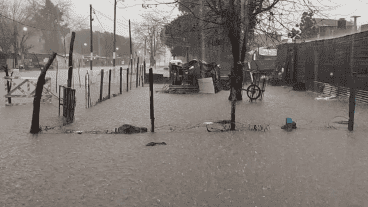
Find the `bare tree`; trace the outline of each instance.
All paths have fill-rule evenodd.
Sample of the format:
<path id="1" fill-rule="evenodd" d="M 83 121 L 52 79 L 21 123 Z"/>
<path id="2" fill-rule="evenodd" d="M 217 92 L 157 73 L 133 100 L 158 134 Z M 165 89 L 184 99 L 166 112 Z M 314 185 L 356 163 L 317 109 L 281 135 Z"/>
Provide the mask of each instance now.
<path id="1" fill-rule="evenodd" d="M 242 84 L 242 69 L 241 65 L 244 63 L 247 51 L 251 48 L 254 37 L 262 35 L 274 39 L 276 44 L 278 32 L 282 31 L 287 33 L 291 25 L 295 25 L 298 20 L 297 15 L 302 11 L 308 10 L 316 13 L 321 13 L 321 9 L 303 0 L 229 0 L 225 1 L 209 0 L 177 0 L 172 2 L 177 4 L 182 14 L 180 21 L 175 20 L 174 30 L 177 30 L 176 34 L 172 35 L 174 40 L 175 36 L 183 37 L 187 34 L 192 34 L 185 37 L 196 39 L 197 50 L 199 44 L 198 40 L 206 43 L 219 41 L 223 44 L 228 42 L 231 47 L 232 59 L 231 77 L 233 77 L 232 86 L 230 93 L 229 100 L 242 100 L 241 90 Z M 202 58 L 203 49 L 199 48 L 199 53 Z M 170 36 L 170 31 L 165 34 Z"/>
<path id="2" fill-rule="evenodd" d="M 33 32 L 32 28 L 28 28 L 23 25 L 30 24 L 33 14 L 28 3 L 23 1 L 17 0 L 12 2 L 4 0 L 0 2 L 1 8 L 0 10 L 3 17 L 0 24 L 2 36 L 1 41 L 1 49 L 5 52 L 9 53 L 12 45 L 15 61 L 15 65 L 18 66 L 18 60 L 17 56 L 20 52 L 22 59 L 22 64 L 24 61 L 24 54 L 33 46 L 25 44 L 26 42 L 32 34 Z"/>
<path id="3" fill-rule="evenodd" d="M 150 65 L 154 67 L 156 60 L 157 56 L 163 55 L 165 51 L 166 46 L 162 40 L 161 36 L 163 32 L 164 25 L 168 23 L 168 18 L 164 16 L 160 16 L 159 14 L 153 12 L 142 15 L 144 21 L 137 23 L 133 24 L 133 29 L 134 39 L 136 43 L 136 49 L 138 48 L 146 51 L 150 58 Z"/>
<path id="4" fill-rule="evenodd" d="M 230 79 L 231 91 L 228 99 L 232 101 L 231 114 L 231 130 L 235 130 L 235 101 L 242 100 L 243 67 L 247 51 L 249 51 L 251 41 L 257 32 L 272 37 L 277 36 L 277 30 L 281 29 L 286 30 L 298 21 L 292 16 L 301 10 L 313 10 L 316 14 L 319 10 L 308 1 L 300 0 L 231 0 L 224 1 L 212 0 L 177 0 L 172 3 L 176 3 L 182 13 L 182 21 L 175 20 L 171 26 L 180 31 L 181 36 L 187 32 L 180 29 L 183 22 L 189 34 L 194 31 L 194 39 L 197 38 L 197 44 L 202 43 L 200 52 L 202 60 L 205 56 L 204 44 L 210 35 L 207 35 L 213 33 L 215 37 L 220 32 L 224 33 L 217 39 L 227 39 L 231 46 L 232 64 Z"/>

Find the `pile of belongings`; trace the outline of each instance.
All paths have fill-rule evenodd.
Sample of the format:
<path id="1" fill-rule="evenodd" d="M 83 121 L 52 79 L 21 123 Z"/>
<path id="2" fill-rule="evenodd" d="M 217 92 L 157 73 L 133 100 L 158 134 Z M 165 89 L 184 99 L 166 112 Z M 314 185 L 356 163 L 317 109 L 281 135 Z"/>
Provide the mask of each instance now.
<path id="1" fill-rule="evenodd" d="M 220 67 L 215 62 L 209 63 L 204 62 L 206 61 L 198 60 L 195 59 L 191 61 L 182 65 L 182 70 L 188 73 L 189 80 L 190 80 L 192 85 L 198 85 L 198 79 L 203 78 L 208 78 L 212 77 L 215 85 L 215 87 L 220 80 Z"/>

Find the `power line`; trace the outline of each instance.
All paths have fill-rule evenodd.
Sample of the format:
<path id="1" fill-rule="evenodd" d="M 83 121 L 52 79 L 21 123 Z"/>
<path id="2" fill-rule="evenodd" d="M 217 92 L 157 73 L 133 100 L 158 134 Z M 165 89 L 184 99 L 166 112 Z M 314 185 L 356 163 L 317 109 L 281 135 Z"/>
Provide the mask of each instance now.
<path id="1" fill-rule="evenodd" d="M 113 19 L 111 19 L 111 18 L 107 16 L 103 13 L 95 9 L 94 10 L 96 11 L 106 18 L 110 20 L 111 21 L 113 21 Z M 121 22 L 117 21 L 117 23 L 121 24 L 119 25 L 125 28 L 126 29 L 129 27 L 127 26 L 122 24 Z"/>
<path id="2" fill-rule="evenodd" d="M 124 9 L 136 6 L 140 5 L 144 5 L 142 4 L 137 4 L 129 6 L 127 6 L 123 5 L 121 1 L 118 3 L 120 3 L 126 8 L 122 8 Z"/>
<path id="3" fill-rule="evenodd" d="M 95 12 L 95 9 L 93 9 L 94 11 L 94 13 L 99 23 L 104 31 L 106 32 L 106 31 L 99 20 L 99 19 Z"/>
<path id="4" fill-rule="evenodd" d="M 105 32 L 109 33 L 108 32 L 102 25 L 102 24 L 99 19 L 96 13 L 95 12 L 96 11 L 106 18 L 112 21 L 111 19 L 107 17 L 101 12 L 95 9 L 93 9 L 98 21 L 104 31 Z M 122 31 L 121 28 L 120 29 L 118 26 L 117 31 L 122 34 L 126 34 L 127 32 L 123 29 Z"/>

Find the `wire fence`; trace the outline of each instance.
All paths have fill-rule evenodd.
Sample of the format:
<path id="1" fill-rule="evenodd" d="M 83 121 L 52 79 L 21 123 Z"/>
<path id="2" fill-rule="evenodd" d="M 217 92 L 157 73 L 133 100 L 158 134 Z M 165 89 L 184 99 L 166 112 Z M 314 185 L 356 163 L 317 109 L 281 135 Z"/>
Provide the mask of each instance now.
<path id="1" fill-rule="evenodd" d="M 132 87 L 136 88 L 143 85 L 142 84 L 144 77 L 143 67 L 141 64 L 138 68 L 134 68 L 132 72 L 129 68 L 125 69 L 121 68 L 109 69 L 107 70 L 101 69 L 97 74 L 96 71 L 91 72 L 87 72 L 85 76 L 85 88 L 86 108 L 89 108 L 103 101 L 111 98 L 116 96 L 120 94 L 124 91 L 129 91 Z"/>

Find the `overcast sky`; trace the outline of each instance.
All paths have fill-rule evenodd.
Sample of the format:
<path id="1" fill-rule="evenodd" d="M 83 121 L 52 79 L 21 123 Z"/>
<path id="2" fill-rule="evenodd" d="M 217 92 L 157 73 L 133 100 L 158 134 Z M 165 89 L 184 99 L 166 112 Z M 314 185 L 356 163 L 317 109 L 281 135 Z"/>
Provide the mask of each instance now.
<path id="1" fill-rule="evenodd" d="M 161 5 L 153 8 L 147 9 L 142 8 L 142 3 L 157 4 L 157 1 L 151 0 L 117 0 L 117 4 L 116 17 L 117 17 L 116 32 L 117 34 L 125 36 L 129 36 L 129 25 L 128 20 L 131 19 L 131 27 L 136 22 L 141 22 L 142 20 L 140 14 L 151 12 L 155 12 L 164 11 L 163 15 L 171 14 L 175 16 L 179 14 L 177 8 L 173 8 L 173 6 Z M 83 18 L 89 16 L 86 20 L 88 23 L 89 19 L 90 9 L 90 4 L 92 4 L 93 9 L 97 11 L 93 15 L 94 20 L 93 23 L 93 30 L 97 30 L 104 31 L 113 32 L 113 28 L 114 24 L 113 22 L 114 16 L 114 0 L 91 0 L 87 1 L 83 0 L 71 0 L 72 6 L 73 4 L 71 14 L 74 15 L 78 15 Z M 172 2 L 172 0 L 161 0 L 158 2 Z"/>
<path id="2" fill-rule="evenodd" d="M 146 9 L 142 8 L 142 2 L 154 4 L 158 2 L 171 2 L 174 0 L 117 0 L 117 12 L 116 10 L 117 20 L 116 33 L 120 35 L 127 36 L 129 35 L 129 31 L 128 20 L 131 19 L 132 23 L 137 22 L 142 20 L 139 14 L 156 11 L 159 9 L 162 11 L 166 11 L 165 14 L 171 13 L 173 17 L 177 16 L 179 12 L 171 6 L 161 5 L 156 8 Z M 114 0 L 70 0 L 72 4 L 72 14 L 82 17 L 87 17 L 86 21 L 89 22 L 90 4 L 96 10 L 96 14 L 93 14 L 94 19 L 93 24 L 93 30 L 96 30 L 113 32 L 114 2 Z M 314 4 L 319 7 L 326 16 L 322 17 L 334 19 L 344 18 L 349 21 L 352 20 L 351 16 L 355 15 L 363 17 L 358 18 L 358 25 L 364 24 L 368 24 L 368 16 L 367 12 L 368 4 L 365 0 L 352 0 L 346 1 L 338 0 L 340 1 L 332 0 L 311 0 Z M 323 16 L 317 15 L 314 17 L 321 17 Z"/>
<path id="3" fill-rule="evenodd" d="M 358 20 L 358 25 L 364 24 L 368 24 L 368 15 L 367 11 L 368 7 L 368 1 L 364 0 L 318 0 L 311 0 L 317 5 L 321 6 L 325 5 L 329 6 L 333 6 L 330 11 L 326 10 L 323 12 L 329 15 L 333 20 L 333 18 L 335 19 L 344 18 L 349 21 L 352 20 L 351 16 L 361 16 Z"/>

